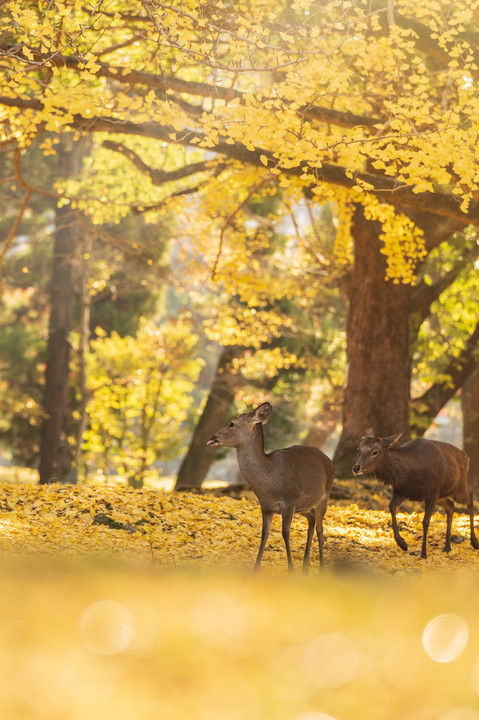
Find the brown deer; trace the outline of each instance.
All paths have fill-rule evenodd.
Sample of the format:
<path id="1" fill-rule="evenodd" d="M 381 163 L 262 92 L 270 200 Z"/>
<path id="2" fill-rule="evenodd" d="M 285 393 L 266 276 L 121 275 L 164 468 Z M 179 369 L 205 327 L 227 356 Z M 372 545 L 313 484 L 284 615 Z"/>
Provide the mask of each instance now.
<path id="1" fill-rule="evenodd" d="M 400 548 L 407 552 L 407 545 L 399 532 L 396 517 L 396 509 L 404 499 L 425 501 L 425 511 L 423 521 L 423 533 L 421 557 L 427 558 L 427 536 L 430 519 L 437 503 L 446 509 L 447 522 L 445 552 L 451 552 L 451 528 L 455 502 L 466 503 L 470 519 L 470 537 L 472 546 L 478 550 L 479 544 L 474 531 L 474 515 L 473 494 L 469 491 L 467 479 L 469 459 L 466 453 L 451 444 L 422 438 L 411 440 L 398 447 L 396 447 L 402 433 L 388 437 L 379 438 L 368 436 L 362 437 L 357 450 L 357 459 L 352 469 L 355 475 L 370 474 L 375 476 L 383 483 L 392 487 L 393 493 L 389 506 L 391 514 L 394 537 Z"/>
<path id="2" fill-rule="evenodd" d="M 267 423 L 271 417 L 274 408 L 266 401 L 250 412 L 239 415 L 210 438 L 207 445 L 232 447 L 236 448 L 239 469 L 257 496 L 262 510 L 262 533 L 260 547 L 256 558 L 255 569 L 260 567 L 274 513 L 282 515 L 282 534 L 286 549 L 289 571 L 293 570 L 290 546 L 290 528 L 294 512 L 302 515 L 308 519 L 308 532 L 303 564 L 303 572 L 308 572 L 311 546 L 315 526 L 319 545 L 320 568 L 324 568 L 323 551 L 323 521 L 334 476 L 333 462 L 317 448 L 297 445 L 265 454 L 264 447 L 263 425 Z"/>

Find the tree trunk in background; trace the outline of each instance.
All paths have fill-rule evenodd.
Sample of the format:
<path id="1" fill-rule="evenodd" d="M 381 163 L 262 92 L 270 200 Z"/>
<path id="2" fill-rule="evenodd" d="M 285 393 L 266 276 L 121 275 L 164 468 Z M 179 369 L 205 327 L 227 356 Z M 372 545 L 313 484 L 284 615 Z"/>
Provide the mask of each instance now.
<path id="1" fill-rule="evenodd" d="M 52 277 L 50 295 L 50 313 L 45 382 L 44 408 L 46 415 L 41 429 L 40 462 L 39 471 L 41 484 L 66 481 L 72 465 L 72 450 L 69 446 L 68 435 L 70 430 L 69 385 L 70 339 L 72 324 L 74 292 L 73 279 L 74 251 L 81 240 L 81 233 L 76 212 L 69 205 L 56 209 L 56 224 L 52 268 Z M 59 152 L 59 163 L 64 177 L 72 176 L 81 170 L 83 153 L 81 148 L 77 142 L 70 148 L 62 148 Z"/>
<path id="2" fill-rule="evenodd" d="M 479 366 L 477 366 L 464 385 L 462 392 L 461 399 L 463 418 L 463 448 L 470 458 L 469 481 L 470 486 L 476 495 L 476 500 L 478 500 L 479 488 Z"/>
<path id="3" fill-rule="evenodd" d="M 79 385 L 80 401 L 78 426 L 76 437 L 74 464 L 72 470 L 74 481 L 78 481 L 82 450 L 83 437 L 88 423 L 87 409 L 89 398 L 87 370 L 87 353 L 89 348 L 90 334 L 91 300 L 88 284 L 90 259 L 92 250 L 92 239 L 90 235 L 84 243 L 83 257 L 81 263 L 80 292 L 79 354 Z"/>
<path id="4" fill-rule="evenodd" d="M 209 396 L 199 421 L 196 427 L 188 450 L 183 460 L 177 476 L 175 490 L 183 490 L 200 488 L 217 453 L 217 448 L 206 447 L 209 437 L 225 425 L 230 415 L 237 388 L 239 377 L 229 371 L 230 362 L 243 353 L 243 348 L 231 347 L 224 348 L 221 354 Z"/>
<path id="5" fill-rule="evenodd" d="M 323 407 L 311 424 L 307 434 L 302 442 L 303 445 L 316 447 L 322 450 L 325 443 L 337 426 L 341 419 L 341 404 L 337 396 L 340 393 L 334 392 L 332 398 L 324 403 Z"/>
<path id="6" fill-rule="evenodd" d="M 401 431 L 408 438 L 409 431 L 410 362 L 409 351 L 409 303 L 413 287 L 385 280 L 386 268 L 385 256 L 380 252 L 380 227 L 377 223 L 365 220 L 362 209 L 357 208 L 353 218 L 352 231 L 355 251 L 354 266 L 351 273 L 350 298 L 347 325 L 347 374 L 344 391 L 343 418 L 342 434 L 335 453 L 334 459 L 337 477 L 351 477 L 356 448 L 361 436 L 372 429 L 377 436 L 387 436 Z"/>

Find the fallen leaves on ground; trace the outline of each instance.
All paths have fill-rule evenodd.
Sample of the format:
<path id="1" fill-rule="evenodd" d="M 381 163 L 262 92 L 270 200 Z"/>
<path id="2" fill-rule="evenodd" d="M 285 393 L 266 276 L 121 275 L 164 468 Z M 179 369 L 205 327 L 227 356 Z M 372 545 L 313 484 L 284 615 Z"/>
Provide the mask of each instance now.
<path id="1" fill-rule="evenodd" d="M 144 489 L 138 490 L 123 487 L 51 485 L 1 484 L 0 489 L 0 554 L 18 553 L 68 558 L 98 557 L 156 565 L 166 568 L 196 565 L 207 566 L 229 565 L 246 568 L 252 567 L 260 541 L 261 515 L 257 500 L 248 497 L 236 498 L 209 494 L 177 493 Z M 331 502 L 325 520 L 325 561 L 327 566 L 390 573 L 427 570 L 443 567 L 479 567 L 479 554 L 472 549 L 469 539 L 469 518 L 463 514 L 456 514 L 453 523 L 453 549 L 448 555 L 442 552 L 445 536 L 445 517 L 439 511 L 432 516 L 428 541 L 429 558 L 425 561 L 419 558 L 422 533 L 422 510 L 398 514 L 400 530 L 409 546 L 407 554 L 399 549 L 393 540 L 389 512 L 385 509 L 370 509 L 366 504 L 371 495 L 358 494 L 358 503 L 350 502 L 350 485 L 344 484 L 348 501 Z M 286 559 L 279 516 L 275 518 L 264 558 L 264 568 L 274 573 L 286 571 Z M 293 522 L 291 539 L 294 562 L 300 567 L 306 536 L 306 520 L 298 515 Z M 375 508 L 387 503 L 386 496 L 372 493 Z M 318 563 L 317 548 L 313 546 L 312 564 Z"/>

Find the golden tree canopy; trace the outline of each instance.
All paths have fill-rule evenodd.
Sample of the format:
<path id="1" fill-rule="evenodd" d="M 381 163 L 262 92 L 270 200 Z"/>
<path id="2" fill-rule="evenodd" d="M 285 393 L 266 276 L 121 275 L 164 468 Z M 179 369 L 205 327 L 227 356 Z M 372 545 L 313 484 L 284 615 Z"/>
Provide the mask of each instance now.
<path id="1" fill-rule="evenodd" d="M 55 133 L 95 133 L 103 140 L 102 153 L 122 152 L 122 172 L 113 173 L 109 164 L 101 187 L 91 192 L 90 205 L 114 195 L 113 186 L 128 182 L 131 171 L 148 174 L 151 192 L 136 188 L 137 207 L 152 206 L 173 192 L 185 192 L 240 165 L 250 167 L 250 185 L 278 182 L 286 195 L 299 187 L 320 201 L 335 199 L 345 219 L 352 203 L 362 202 L 369 218 L 382 221 L 391 277 L 411 280 L 411 267 L 401 268 L 401 257 L 418 258 L 425 252 L 419 231 L 392 208 L 418 209 L 466 222 L 477 222 L 479 104 L 476 83 L 479 72 L 479 0 L 464 0 L 460 3 L 431 0 L 298 0 L 292 3 L 281 0 L 202 1 L 110 0 L 87 4 L 74 0 L 19 2 L 15 0 L 3 4 L 0 116 L 3 147 L 17 151 L 36 143 L 47 153 L 55 151 Z"/>

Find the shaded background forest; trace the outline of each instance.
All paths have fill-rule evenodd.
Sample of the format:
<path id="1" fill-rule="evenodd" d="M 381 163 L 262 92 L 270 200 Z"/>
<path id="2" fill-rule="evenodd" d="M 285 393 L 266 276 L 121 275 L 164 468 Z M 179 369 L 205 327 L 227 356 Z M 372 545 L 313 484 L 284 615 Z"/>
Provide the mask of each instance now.
<path id="1" fill-rule="evenodd" d="M 455 397 L 452 413 L 464 427 L 464 446 L 472 458 L 471 483 L 479 491 L 479 303 L 476 154 L 477 7 L 471 1 L 459 10 L 431 0 L 417 17 L 413 2 L 266 4 L 259 16 L 251 5 L 190 3 L 179 8 L 152 2 L 83 8 L 64 1 L 51 5 L 5 3 L 1 52 L 5 84 L 0 103 L 3 129 L 0 186 L 1 287 L 0 346 L 0 438 L 4 461 L 38 469 L 41 484 L 120 476 L 136 488 L 162 471 L 177 473 L 177 488 L 201 487 L 217 451 L 205 448 L 206 439 L 232 415 L 268 398 L 276 408 L 268 439 L 273 447 L 298 441 L 329 449 L 340 476 L 348 476 L 359 436 L 368 430 L 417 436 L 434 429 L 435 419 Z M 458 433 L 444 438 L 461 444 Z"/>

